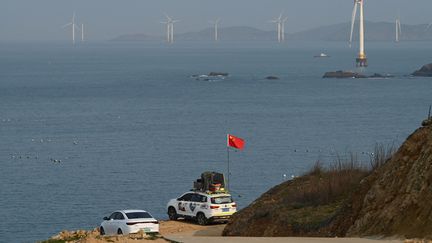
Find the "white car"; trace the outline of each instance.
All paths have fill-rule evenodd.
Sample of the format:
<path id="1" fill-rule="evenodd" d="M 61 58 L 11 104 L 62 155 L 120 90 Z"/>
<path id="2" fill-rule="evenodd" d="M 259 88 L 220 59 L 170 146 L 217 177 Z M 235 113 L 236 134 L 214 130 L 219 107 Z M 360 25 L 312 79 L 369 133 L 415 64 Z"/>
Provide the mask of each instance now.
<path id="1" fill-rule="evenodd" d="M 201 192 L 190 191 L 185 193 L 178 198 L 170 200 L 167 205 L 167 212 L 170 220 L 176 220 L 180 217 L 187 218 L 195 218 L 200 225 L 205 225 L 211 222 L 218 221 L 227 221 L 237 210 L 237 206 L 230 194 L 222 193 L 209 194 Z"/>
<path id="2" fill-rule="evenodd" d="M 159 233 L 159 222 L 152 216 L 147 212 L 143 210 L 121 210 L 113 212 L 109 217 L 104 217 L 104 221 L 101 223 L 100 230 L 100 235 L 115 235 L 130 234 L 137 233 L 142 230 L 146 233 Z"/>

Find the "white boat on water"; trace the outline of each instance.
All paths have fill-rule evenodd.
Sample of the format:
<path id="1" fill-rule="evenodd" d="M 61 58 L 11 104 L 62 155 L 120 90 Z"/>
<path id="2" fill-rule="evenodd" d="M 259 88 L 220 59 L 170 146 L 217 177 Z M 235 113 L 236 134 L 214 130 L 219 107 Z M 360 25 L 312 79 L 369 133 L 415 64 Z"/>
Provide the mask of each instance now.
<path id="1" fill-rule="evenodd" d="M 330 57 L 330 56 L 324 53 L 321 53 L 318 55 L 313 56 L 316 58 L 329 57 Z"/>

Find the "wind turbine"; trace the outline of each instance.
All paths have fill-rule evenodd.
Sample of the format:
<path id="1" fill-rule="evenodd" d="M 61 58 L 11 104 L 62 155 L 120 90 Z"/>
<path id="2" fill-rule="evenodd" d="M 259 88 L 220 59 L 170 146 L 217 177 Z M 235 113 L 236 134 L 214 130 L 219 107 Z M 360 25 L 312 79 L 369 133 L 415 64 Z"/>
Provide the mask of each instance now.
<path id="1" fill-rule="evenodd" d="M 75 30 L 80 30 L 79 27 L 76 26 L 75 21 L 75 11 L 73 14 L 72 21 L 69 23 L 63 26 L 62 28 L 66 28 L 67 26 L 71 26 L 72 28 L 72 42 L 74 46 L 75 42 Z"/>
<path id="2" fill-rule="evenodd" d="M 277 30 L 278 42 L 280 43 L 282 40 L 282 28 L 283 22 L 282 17 L 282 13 L 281 13 L 278 18 L 275 19 L 270 21 L 272 23 L 276 23 L 277 25 Z"/>
<path id="3" fill-rule="evenodd" d="M 365 52 L 364 43 L 364 0 L 354 0 L 354 6 L 352 14 L 351 27 L 350 38 L 349 42 L 350 48 L 352 43 L 354 26 L 357 13 L 357 10 L 358 6 L 360 10 L 359 17 L 359 53 L 357 58 L 356 59 L 356 65 L 359 67 L 366 67 L 367 65 L 367 60 Z"/>
<path id="4" fill-rule="evenodd" d="M 218 29 L 220 21 L 220 18 L 219 18 L 215 21 L 210 21 L 210 23 L 214 25 L 214 40 L 217 41 L 219 40 L 218 33 Z"/>
<path id="5" fill-rule="evenodd" d="M 181 22 L 178 20 L 174 20 L 165 13 L 167 20 L 166 22 L 161 22 L 162 24 L 166 24 L 167 26 L 167 42 L 171 44 L 174 43 L 174 23 Z"/>
<path id="6" fill-rule="evenodd" d="M 395 26 L 395 41 L 398 42 L 399 42 L 401 33 L 402 33 L 401 30 L 401 23 L 399 17 L 396 19 Z"/>

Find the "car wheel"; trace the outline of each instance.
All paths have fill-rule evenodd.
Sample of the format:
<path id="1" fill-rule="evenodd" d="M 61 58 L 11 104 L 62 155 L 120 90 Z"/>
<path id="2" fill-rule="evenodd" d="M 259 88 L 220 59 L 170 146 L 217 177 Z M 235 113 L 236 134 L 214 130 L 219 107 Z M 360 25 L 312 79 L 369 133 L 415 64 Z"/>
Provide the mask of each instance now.
<path id="1" fill-rule="evenodd" d="M 169 207 L 168 210 L 168 215 L 170 220 L 177 220 L 178 218 L 177 212 L 176 211 L 174 207 Z"/>
<path id="2" fill-rule="evenodd" d="M 122 235 L 123 233 L 121 229 L 119 228 L 117 232 L 118 235 Z"/>
<path id="3" fill-rule="evenodd" d="M 199 225 L 206 225 L 208 224 L 208 220 L 203 213 L 198 213 L 196 219 L 197 217 L 197 221 Z"/>
<path id="4" fill-rule="evenodd" d="M 100 227 L 100 235 L 105 235 L 105 231 L 103 227 Z"/>

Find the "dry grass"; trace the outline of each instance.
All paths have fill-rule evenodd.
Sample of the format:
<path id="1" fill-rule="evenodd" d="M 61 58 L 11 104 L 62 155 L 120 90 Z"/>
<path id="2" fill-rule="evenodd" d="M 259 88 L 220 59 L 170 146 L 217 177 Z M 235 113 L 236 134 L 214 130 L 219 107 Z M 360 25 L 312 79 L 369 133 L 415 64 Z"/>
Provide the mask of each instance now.
<path id="1" fill-rule="evenodd" d="M 335 161 L 325 168 L 319 160 L 315 164 L 304 176 L 308 178 L 309 183 L 302 186 L 295 197 L 295 201 L 302 206 L 314 206 L 331 204 L 344 199 L 353 191 L 357 188 L 361 180 L 386 163 L 392 156 L 395 152 L 394 146 L 385 146 L 381 144 L 376 144 L 374 151 L 369 162 L 370 167 L 366 166 L 368 162 L 361 162 L 356 153 L 350 153 L 346 156 L 337 155 Z"/>
<path id="2" fill-rule="evenodd" d="M 370 163 L 370 167 L 372 171 L 377 169 L 379 168 L 387 162 L 395 153 L 397 149 L 394 145 L 394 144 L 387 146 L 386 146 L 382 144 L 376 144 L 374 150 L 373 154 L 371 156 Z"/>

